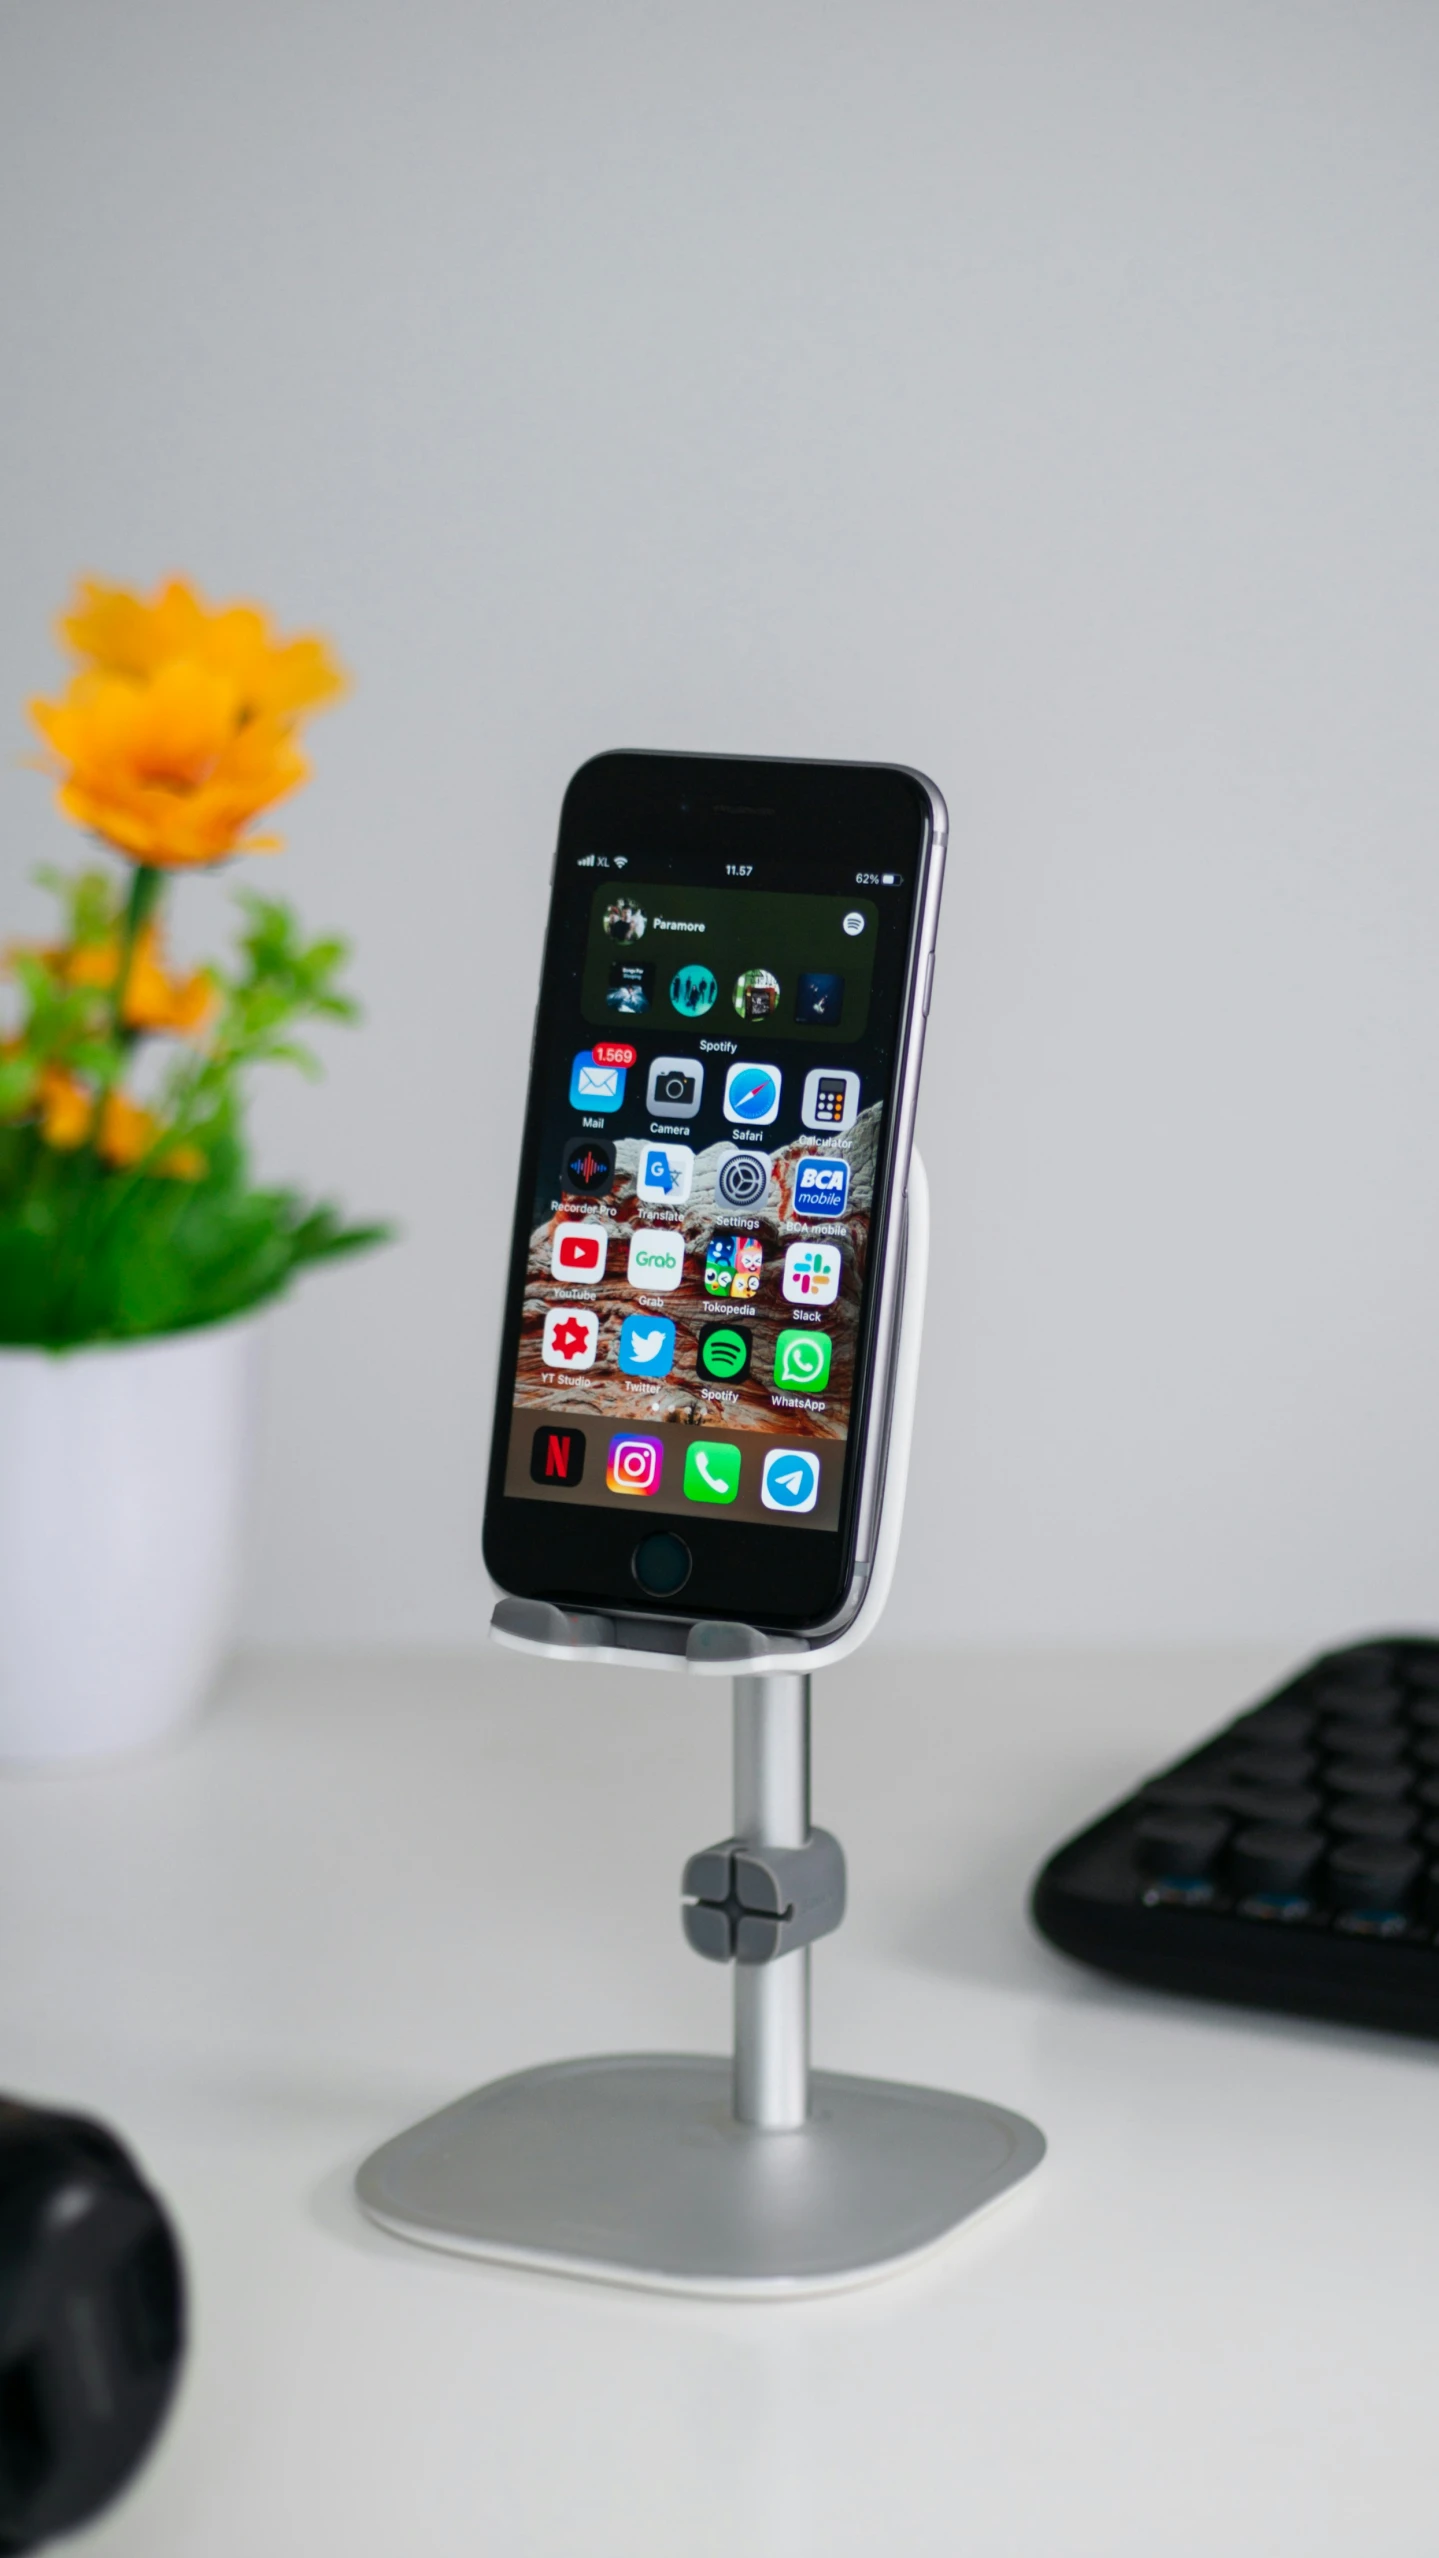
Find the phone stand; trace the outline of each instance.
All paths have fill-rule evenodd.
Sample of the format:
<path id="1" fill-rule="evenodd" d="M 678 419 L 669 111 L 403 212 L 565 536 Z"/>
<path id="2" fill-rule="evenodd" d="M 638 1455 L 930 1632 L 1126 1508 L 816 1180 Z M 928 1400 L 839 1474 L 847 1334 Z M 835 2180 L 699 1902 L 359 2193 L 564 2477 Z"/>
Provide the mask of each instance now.
<path id="1" fill-rule="evenodd" d="M 846 1871 L 839 1841 L 810 1823 L 810 1673 L 853 1652 L 873 1628 L 888 1595 L 900 1530 L 916 1389 L 928 1252 L 928 1184 L 914 1154 L 893 1270 L 884 1274 L 891 1348 L 865 1598 L 855 1622 L 836 1639 L 771 1638 L 743 1624 L 580 1614 L 536 1602 L 502 1599 L 491 1621 L 498 1642 L 549 1657 L 733 1678 L 734 1833 L 690 1858 L 682 1879 L 684 1933 L 697 1954 L 734 1965 L 734 2056 L 630 2055 L 558 2062 L 488 2084 L 383 2145 L 359 2169 L 356 2194 L 370 2218 L 404 2238 L 493 2261 L 679 2293 L 755 2298 L 795 2297 L 862 2283 L 915 2261 L 1018 2184 L 1044 2157 L 1044 2137 L 1027 2119 L 971 2097 L 809 2069 L 810 1946 L 843 1919 Z"/>

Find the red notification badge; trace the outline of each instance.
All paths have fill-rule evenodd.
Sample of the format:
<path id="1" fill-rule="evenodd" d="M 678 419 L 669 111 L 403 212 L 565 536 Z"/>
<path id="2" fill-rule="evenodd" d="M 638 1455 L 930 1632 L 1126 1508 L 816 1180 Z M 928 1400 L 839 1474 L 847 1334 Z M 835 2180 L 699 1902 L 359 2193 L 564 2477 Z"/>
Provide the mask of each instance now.
<path id="1" fill-rule="evenodd" d="M 613 1042 L 595 1042 L 592 1052 L 595 1063 L 604 1066 L 631 1068 L 637 1063 L 637 1051 L 629 1044 Z"/>

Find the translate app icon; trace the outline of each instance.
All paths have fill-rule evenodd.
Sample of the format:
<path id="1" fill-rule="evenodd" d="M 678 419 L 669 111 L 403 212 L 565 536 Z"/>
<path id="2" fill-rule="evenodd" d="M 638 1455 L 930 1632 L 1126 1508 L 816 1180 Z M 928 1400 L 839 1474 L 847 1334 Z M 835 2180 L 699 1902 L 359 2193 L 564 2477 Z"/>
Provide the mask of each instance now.
<path id="1" fill-rule="evenodd" d="M 621 1065 L 597 1061 L 592 1050 L 577 1053 L 573 1060 L 569 1100 L 571 1108 L 582 1113 L 610 1114 L 618 1111 L 623 1105 L 627 1070 Z"/>
<path id="2" fill-rule="evenodd" d="M 690 1196 L 694 1162 L 693 1150 L 686 1145 L 643 1142 L 639 1149 L 636 1182 L 637 1196 L 649 1205 L 682 1206 Z"/>
<path id="3" fill-rule="evenodd" d="M 622 1372 L 633 1376 L 659 1378 L 669 1375 L 674 1363 L 676 1327 L 670 1319 L 652 1315 L 628 1316 L 622 1323 L 617 1361 Z"/>
<path id="4" fill-rule="evenodd" d="M 770 1510 L 799 1514 L 814 1510 L 819 1487 L 820 1465 L 818 1457 L 807 1451 L 775 1450 L 765 1456 L 761 1486 L 761 1501 Z"/>

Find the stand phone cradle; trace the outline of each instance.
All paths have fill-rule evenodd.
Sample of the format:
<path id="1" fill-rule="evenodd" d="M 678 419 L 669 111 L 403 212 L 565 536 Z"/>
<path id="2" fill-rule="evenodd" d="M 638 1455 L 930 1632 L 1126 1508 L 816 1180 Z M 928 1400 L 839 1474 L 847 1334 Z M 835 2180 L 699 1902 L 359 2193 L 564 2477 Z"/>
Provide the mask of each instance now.
<path id="1" fill-rule="evenodd" d="M 734 1965 L 734 2056 L 628 2055 L 558 2062 L 488 2084 L 386 2143 L 359 2169 L 357 2198 L 374 2222 L 410 2240 L 488 2260 L 665 2291 L 756 2299 L 803 2296 L 872 2280 L 924 2256 L 1027 2177 L 1044 2156 L 1044 2137 L 1027 2119 L 971 2097 L 809 2069 L 810 1946 L 843 1918 L 846 1870 L 838 1841 L 810 1824 L 810 1672 L 854 1651 L 872 1629 L 887 1596 L 899 1536 L 915 1396 L 928 1252 L 928 1187 L 914 1154 L 895 1269 L 886 1457 L 871 1536 L 872 1567 L 859 1616 L 841 1637 L 807 1643 L 730 1623 L 587 1616 L 512 1598 L 496 1606 L 491 1630 L 501 1643 L 548 1657 L 733 1678 L 734 1834 L 691 1858 L 682 1877 L 684 1932 L 698 1954 Z"/>

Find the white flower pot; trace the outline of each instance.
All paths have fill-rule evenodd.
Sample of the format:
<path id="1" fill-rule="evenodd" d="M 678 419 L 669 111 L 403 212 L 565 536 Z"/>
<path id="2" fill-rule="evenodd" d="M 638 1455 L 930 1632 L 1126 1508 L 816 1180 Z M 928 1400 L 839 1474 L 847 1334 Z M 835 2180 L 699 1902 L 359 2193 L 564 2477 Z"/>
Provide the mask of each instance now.
<path id="1" fill-rule="evenodd" d="M 41 1765 L 130 1751 L 159 1741 L 197 1712 L 215 1676 L 228 1634 L 237 1567 L 254 1322 L 244 1320 L 126 1345 L 85 1348 L 65 1353 L 0 1348 L 0 1760 Z"/>

